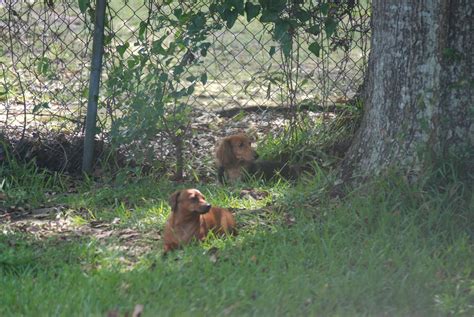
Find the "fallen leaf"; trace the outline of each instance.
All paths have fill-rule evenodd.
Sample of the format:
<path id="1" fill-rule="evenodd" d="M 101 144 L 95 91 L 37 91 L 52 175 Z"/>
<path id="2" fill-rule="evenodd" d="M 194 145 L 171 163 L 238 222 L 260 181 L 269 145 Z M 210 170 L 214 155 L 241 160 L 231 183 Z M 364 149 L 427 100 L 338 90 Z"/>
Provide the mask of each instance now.
<path id="1" fill-rule="evenodd" d="M 118 236 L 119 235 L 121 239 L 129 239 L 134 238 L 140 235 L 139 233 L 131 229 L 128 228 L 118 232 Z"/>
<path id="2" fill-rule="evenodd" d="M 215 254 L 211 254 L 209 258 L 211 263 L 216 263 L 217 261 L 217 255 Z"/>
<path id="3" fill-rule="evenodd" d="M 222 313 L 223 313 L 224 316 L 226 316 L 232 313 L 232 312 L 235 308 L 236 307 L 238 306 L 238 303 L 234 304 L 233 304 L 224 309 Z"/>
<path id="4" fill-rule="evenodd" d="M 121 220 L 119 217 L 115 217 L 112 221 L 111 224 L 114 225 L 119 224 Z"/>
<path id="5" fill-rule="evenodd" d="M 285 217 L 285 222 L 287 226 L 291 226 L 295 224 L 296 220 L 295 217 L 291 216 L 288 214 L 286 214 Z"/>
<path id="6" fill-rule="evenodd" d="M 249 198 L 257 200 L 261 200 L 269 196 L 269 192 L 265 191 L 260 191 L 252 189 L 242 189 L 240 193 L 240 197 L 249 199 Z"/>
<path id="7" fill-rule="evenodd" d="M 91 221 L 90 224 L 91 227 L 94 228 L 107 228 L 111 225 L 102 221 Z"/>
<path id="8" fill-rule="evenodd" d="M 109 237 L 113 234 L 113 231 L 111 230 L 109 231 L 104 231 L 100 232 L 94 236 L 96 236 L 96 238 L 101 239 Z"/>
<path id="9" fill-rule="evenodd" d="M 32 210 L 31 213 L 33 217 L 39 219 L 44 218 L 48 218 L 51 214 L 56 213 L 56 208 L 52 207 L 48 207 L 50 208 L 41 208 Z"/>
<path id="10" fill-rule="evenodd" d="M 107 317 L 120 317 L 118 310 L 112 310 L 110 311 L 107 312 Z"/>
<path id="11" fill-rule="evenodd" d="M 144 307 L 145 306 L 141 304 L 137 304 L 134 309 L 133 314 L 132 312 L 132 317 L 140 317 L 142 315 Z"/>

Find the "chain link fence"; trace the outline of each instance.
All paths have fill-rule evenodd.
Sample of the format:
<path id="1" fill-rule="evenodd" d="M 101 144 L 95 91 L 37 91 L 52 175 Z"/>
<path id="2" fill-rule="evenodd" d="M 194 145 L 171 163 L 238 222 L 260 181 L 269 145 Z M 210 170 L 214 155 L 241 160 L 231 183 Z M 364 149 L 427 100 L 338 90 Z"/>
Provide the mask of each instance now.
<path id="1" fill-rule="evenodd" d="M 240 16 L 231 28 L 215 28 L 210 31 L 205 43 L 210 43 L 206 54 L 199 56 L 199 69 L 206 73 L 205 79 L 197 83 L 186 102 L 191 112 L 191 126 L 210 127 L 213 123 L 221 122 L 220 127 L 228 126 L 229 118 L 245 111 L 263 115 L 273 109 L 285 108 L 291 102 L 317 112 L 326 111 L 336 104 L 343 104 L 354 96 L 363 80 L 369 51 L 370 5 L 364 1 L 350 1 L 353 14 L 346 15 L 338 22 L 337 33 L 327 45 L 329 53 L 319 57 L 308 47 L 318 36 L 303 32 L 295 35 L 294 53 L 290 65 L 272 35 L 271 26 L 256 19 L 249 22 Z M 79 148 L 84 133 L 92 44 L 94 4 L 82 0 L 44 1 L 0 0 L 0 132 L 4 140 L 46 139 L 53 139 L 61 146 L 50 146 L 46 151 L 57 152 L 56 157 L 65 157 L 77 159 L 72 169 L 80 165 L 77 154 L 66 154 L 64 139 L 77 139 L 77 146 L 67 144 L 72 148 Z M 174 7 L 164 5 L 162 1 L 134 1 L 118 0 L 107 2 L 104 58 L 99 103 L 98 124 L 101 137 L 106 139 L 115 120 L 119 120 L 127 110 L 118 106 L 135 92 L 114 91 L 110 83 L 118 62 L 126 55 L 131 56 L 144 48 L 138 43 L 151 42 L 163 36 L 163 31 L 150 26 L 161 16 L 168 16 L 191 9 L 204 13 L 209 7 L 208 1 L 174 1 Z M 168 136 L 157 133 L 153 147 L 155 156 L 167 160 L 174 150 L 163 146 Z M 218 129 L 216 135 L 228 133 L 228 130 Z M 290 78 L 292 89 L 289 89 L 288 74 L 297 74 Z M 294 92 L 294 100 L 289 101 L 288 94 Z M 27 147 L 31 153 L 31 141 Z M 337 4 L 344 1 L 331 1 Z"/>

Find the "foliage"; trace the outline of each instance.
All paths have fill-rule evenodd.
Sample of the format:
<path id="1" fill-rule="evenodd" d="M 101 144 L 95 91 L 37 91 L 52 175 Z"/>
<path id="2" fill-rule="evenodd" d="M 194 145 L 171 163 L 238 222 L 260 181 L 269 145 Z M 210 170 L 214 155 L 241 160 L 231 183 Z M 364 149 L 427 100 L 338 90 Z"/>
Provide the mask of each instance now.
<path id="1" fill-rule="evenodd" d="M 116 52 L 109 52 L 106 56 L 119 56 L 114 59 L 114 64 L 106 83 L 108 97 L 115 101 L 113 105 L 103 105 L 112 116 L 111 137 L 116 144 L 134 144 L 138 149 L 150 148 L 150 140 L 154 139 L 159 132 L 163 132 L 172 140 L 175 146 L 179 147 L 188 132 L 190 121 L 189 114 L 191 110 L 185 100 L 192 94 L 197 83 L 206 83 L 207 77 L 205 72 L 193 71 L 200 62 L 199 57 L 206 56 L 210 43 L 205 41 L 210 31 L 216 28 L 220 25 L 214 22 L 203 12 L 196 8 L 185 11 L 179 6 L 174 5 L 173 1 L 169 1 L 163 4 L 162 10 L 172 12 L 168 15 L 163 15 L 157 12 L 149 12 L 149 20 L 140 22 L 139 33 L 139 38 L 137 43 L 126 42 L 115 47 Z M 146 36 L 149 31 L 154 36 Z M 146 156 L 137 159 L 143 160 Z"/>
<path id="2" fill-rule="evenodd" d="M 217 12 L 224 21 L 229 29 L 233 26 L 239 15 L 246 16 L 248 22 L 257 18 L 263 23 L 267 23 L 272 25 L 272 32 L 274 39 L 278 41 L 285 57 L 289 57 L 293 49 L 294 41 L 298 31 L 302 30 L 307 33 L 318 36 L 321 33 L 326 40 L 332 39 L 331 45 L 327 47 L 321 42 L 315 41 L 309 44 L 310 49 L 315 55 L 320 56 L 321 50 L 334 49 L 342 46 L 347 47 L 349 38 L 346 38 L 342 41 L 338 36 L 337 28 L 339 21 L 350 15 L 355 5 L 355 1 L 347 1 L 337 2 L 324 0 L 315 2 L 311 1 L 293 0 L 279 0 L 275 1 L 263 0 L 256 1 L 232 0 L 219 0 L 212 3 L 211 8 L 211 12 Z"/>

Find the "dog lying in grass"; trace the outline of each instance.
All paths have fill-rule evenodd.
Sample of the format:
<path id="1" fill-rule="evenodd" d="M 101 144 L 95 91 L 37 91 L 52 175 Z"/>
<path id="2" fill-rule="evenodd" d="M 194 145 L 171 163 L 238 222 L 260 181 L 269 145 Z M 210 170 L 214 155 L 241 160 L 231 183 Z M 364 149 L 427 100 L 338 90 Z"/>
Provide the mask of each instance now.
<path id="1" fill-rule="evenodd" d="M 218 179 L 222 184 L 226 181 L 233 182 L 242 180 L 243 176 L 247 175 L 268 180 L 272 179 L 276 175 L 278 174 L 288 179 L 295 179 L 299 173 L 299 167 L 290 165 L 286 162 L 271 161 L 263 160 L 258 160 L 258 155 L 252 147 L 252 141 L 246 134 L 236 134 L 224 138 L 217 143 L 215 154 L 218 170 Z"/>
<path id="2" fill-rule="evenodd" d="M 186 189 L 177 191 L 170 196 L 169 201 L 171 208 L 171 214 L 166 224 L 164 232 L 164 254 L 194 240 L 203 240 L 207 235 L 210 230 L 218 235 L 231 234 L 237 234 L 236 225 L 233 215 L 228 209 L 211 206 L 199 190 L 195 189 Z"/>

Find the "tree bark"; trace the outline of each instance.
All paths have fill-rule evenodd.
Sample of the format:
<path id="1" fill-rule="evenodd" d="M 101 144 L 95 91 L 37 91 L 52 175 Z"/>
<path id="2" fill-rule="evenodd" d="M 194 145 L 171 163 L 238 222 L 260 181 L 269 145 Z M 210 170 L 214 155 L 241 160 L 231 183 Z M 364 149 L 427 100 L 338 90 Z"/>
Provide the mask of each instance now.
<path id="1" fill-rule="evenodd" d="M 440 160 L 454 155 L 466 162 L 473 159 L 474 128 L 473 124 L 474 102 L 474 68 L 473 64 L 474 48 L 474 0 L 429 0 L 411 1 L 389 0 L 374 0 L 372 6 L 372 34 L 368 73 L 364 87 L 364 113 L 361 124 L 347 153 L 342 166 L 343 175 L 352 177 L 373 175 L 393 166 L 408 172 L 420 172 L 433 160 Z"/>

